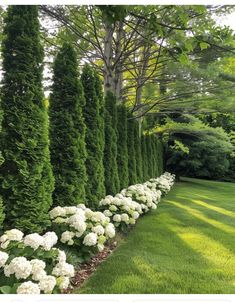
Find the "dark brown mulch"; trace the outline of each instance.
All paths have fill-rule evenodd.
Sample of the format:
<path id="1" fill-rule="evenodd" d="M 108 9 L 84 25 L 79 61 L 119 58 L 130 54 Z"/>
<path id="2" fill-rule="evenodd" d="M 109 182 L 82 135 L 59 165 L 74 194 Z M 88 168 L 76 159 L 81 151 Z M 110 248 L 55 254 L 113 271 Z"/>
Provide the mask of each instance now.
<path id="1" fill-rule="evenodd" d="M 111 243 L 105 247 L 103 251 L 98 253 L 94 256 L 92 257 L 88 263 L 81 264 L 75 274 L 75 276 L 71 281 L 71 283 L 74 287 L 79 288 L 95 271 L 99 264 L 103 262 L 113 251 L 117 246 L 117 242 L 113 242 Z M 65 291 L 64 290 L 64 294 L 69 294 L 72 292 L 72 288 L 70 288 Z"/>

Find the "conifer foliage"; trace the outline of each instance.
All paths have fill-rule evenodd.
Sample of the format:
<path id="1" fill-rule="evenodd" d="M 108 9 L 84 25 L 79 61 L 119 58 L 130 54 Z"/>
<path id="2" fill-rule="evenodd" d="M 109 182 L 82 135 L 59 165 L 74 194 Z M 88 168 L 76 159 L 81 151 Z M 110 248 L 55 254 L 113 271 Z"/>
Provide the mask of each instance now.
<path id="1" fill-rule="evenodd" d="M 139 183 L 143 181 L 143 176 L 142 161 L 141 144 L 140 134 L 139 129 L 139 124 L 136 120 L 134 126 L 134 144 L 135 150 L 136 168 L 136 174 L 137 182 L 139 182 Z"/>
<path id="2" fill-rule="evenodd" d="M 120 183 L 120 188 L 125 188 L 128 186 L 129 182 L 128 160 L 128 156 L 127 139 L 128 139 L 127 134 L 127 110 L 125 106 L 120 104 L 117 108 L 117 133 L 118 137 L 117 148 L 117 159 L 118 171 Z"/>
<path id="3" fill-rule="evenodd" d="M 129 177 L 129 185 L 132 185 L 137 183 L 136 163 L 135 141 L 135 120 L 134 120 L 132 115 L 130 114 L 128 114 L 128 140 L 127 138 L 128 144 L 128 159 Z"/>
<path id="4" fill-rule="evenodd" d="M 112 92 L 108 90 L 105 99 L 105 139 L 104 158 L 105 180 L 106 194 L 116 194 L 120 189 L 120 185 L 118 172 L 117 161 L 117 112 L 116 99 Z"/>
<path id="5" fill-rule="evenodd" d="M 38 10 L 37 6 L 9 6 L 5 22 L 4 34 L 5 38 L 2 44 L 2 50 L 4 77 L 2 84 L 2 108 L 4 113 L 2 125 L 1 142 L 1 148 L 4 161 L 1 167 L 0 178 L 0 189 L 6 211 L 6 218 L 5 222 L 8 227 L 13 227 L 32 232 L 35 231 L 40 232 L 49 225 L 49 220 L 48 211 L 52 203 L 53 178 L 50 164 L 49 151 L 47 111 L 44 104 L 41 80 L 42 80 L 42 72 L 43 50 L 39 38 L 39 29 Z"/>
<path id="6" fill-rule="evenodd" d="M 87 152 L 86 167 L 88 178 L 86 185 L 86 193 L 87 203 L 89 207 L 93 208 L 98 205 L 98 203 L 104 196 L 104 176 L 102 172 L 103 160 L 103 146 L 104 142 L 99 141 L 104 139 L 101 135 L 99 126 L 103 127 L 101 119 L 104 117 L 100 113 L 101 92 L 97 91 L 102 87 L 99 87 L 98 79 L 95 76 L 92 68 L 87 64 L 86 64 L 83 69 L 81 77 L 81 81 L 83 86 L 85 99 L 86 104 L 83 111 L 86 127 L 86 137 L 85 139 Z"/>
<path id="7" fill-rule="evenodd" d="M 50 142 L 51 158 L 55 180 L 55 190 L 53 195 L 54 205 L 58 205 L 62 206 L 69 205 L 75 205 L 79 203 L 84 203 L 85 199 L 85 187 L 87 179 L 85 163 L 86 159 L 85 136 L 85 124 L 82 110 L 85 104 L 85 100 L 82 85 L 78 77 L 76 54 L 72 46 L 65 42 L 54 60 L 54 72 L 52 92 L 50 99 L 49 111 L 50 123 Z"/>
<path id="8" fill-rule="evenodd" d="M 100 177 L 100 192 L 101 196 L 105 196 L 106 191 L 105 186 L 105 180 L 104 169 L 103 160 L 104 156 L 105 136 L 105 127 L 104 129 L 105 123 L 105 104 L 102 85 L 99 75 L 94 69 L 95 87 L 95 92 L 98 98 L 99 106 L 99 117 L 98 121 L 99 139 L 99 147 L 102 152 L 102 164 L 98 166 Z"/>
<path id="9" fill-rule="evenodd" d="M 0 194 L 0 228 L 1 230 L 2 226 L 5 216 L 3 208 L 3 204 L 2 197 Z M 0 106 L 0 132 L 1 134 L 2 126 L 1 128 L 2 120 L 2 111 Z M 1 170 L 1 166 L 4 161 L 1 150 L 0 151 L 0 168 Z"/>

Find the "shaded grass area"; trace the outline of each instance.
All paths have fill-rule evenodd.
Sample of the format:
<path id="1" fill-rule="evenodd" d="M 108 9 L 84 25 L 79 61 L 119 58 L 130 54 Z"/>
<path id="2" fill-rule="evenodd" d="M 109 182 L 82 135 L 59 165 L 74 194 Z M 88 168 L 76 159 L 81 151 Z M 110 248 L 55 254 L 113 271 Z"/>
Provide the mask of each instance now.
<path id="1" fill-rule="evenodd" d="M 183 178 L 182 182 L 176 184 L 172 190 L 161 202 L 157 211 L 148 214 L 140 219 L 134 229 L 122 240 L 120 245 L 108 259 L 100 265 L 95 273 L 83 285 L 80 289 L 75 289 L 74 293 L 93 294 L 109 294 L 113 293 L 126 294 L 175 293 L 179 294 L 200 293 L 222 293 L 235 294 L 235 184 L 201 180 Z"/>

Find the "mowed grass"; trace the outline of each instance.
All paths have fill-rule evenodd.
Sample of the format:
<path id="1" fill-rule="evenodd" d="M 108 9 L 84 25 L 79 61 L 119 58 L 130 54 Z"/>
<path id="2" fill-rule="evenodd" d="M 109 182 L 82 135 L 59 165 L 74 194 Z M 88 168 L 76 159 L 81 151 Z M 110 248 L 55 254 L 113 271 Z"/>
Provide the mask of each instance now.
<path id="1" fill-rule="evenodd" d="M 80 289 L 75 289 L 74 293 L 91 294 L 148 294 L 159 293 L 164 294 L 168 293 L 187 294 L 206 293 L 214 294 L 218 293 L 235 294 L 235 184 L 183 178 L 182 182 L 176 184 L 172 190 L 161 202 L 157 210 L 141 218 L 135 228 L 121 241 L 120 245 L 108 259 L 99 266 L 97 270 L 83 285 Z"/>

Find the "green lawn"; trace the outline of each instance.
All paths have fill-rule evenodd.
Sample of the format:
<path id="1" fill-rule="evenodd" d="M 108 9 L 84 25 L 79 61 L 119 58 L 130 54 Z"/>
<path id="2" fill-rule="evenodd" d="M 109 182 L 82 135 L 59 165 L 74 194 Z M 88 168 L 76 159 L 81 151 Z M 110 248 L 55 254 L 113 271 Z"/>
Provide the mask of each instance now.
<path id="1" fill-rule="evenodd" d="M 76 293 L 91 294 L 89 293 L 102 294 L 117 293 L 121 294 L 174 293 L 182 294 L 191 293 L 220 293 L 235 294 L 235 184 L 189 179 L 184 179 L 182 183 L 177 183 L 170 193 L 161 202 L 157 210 L 141 218 L 135 228 L 122 241 L 120 245 L 110 257 L 98 267 L 97 271 L 91 277 Z"/>

